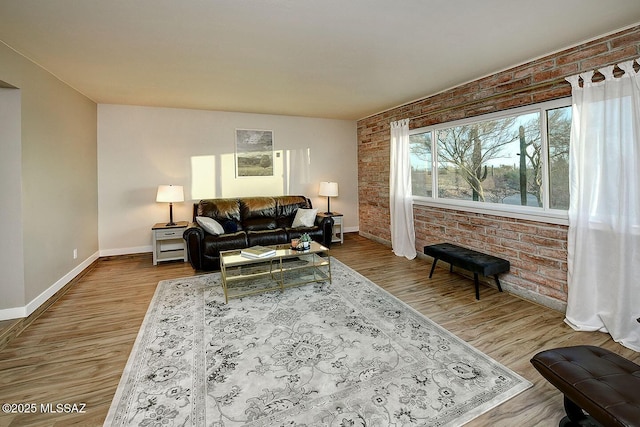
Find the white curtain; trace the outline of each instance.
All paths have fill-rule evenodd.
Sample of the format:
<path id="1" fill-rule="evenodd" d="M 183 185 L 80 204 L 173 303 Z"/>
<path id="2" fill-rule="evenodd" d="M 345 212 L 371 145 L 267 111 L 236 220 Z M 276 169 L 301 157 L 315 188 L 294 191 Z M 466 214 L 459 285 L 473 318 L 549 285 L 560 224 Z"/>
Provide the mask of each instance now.
<path id="1" fill-rule="evenodd" d="M 629 348 L 640 351 L 640 308 L 640 77 L 634 70 L 634 60 L 617 65 L 626 73 L 621 77 L 613 77 L 614 66 L 597 70 L 605 76 L 605 81 L 592 83 L 593 72 L 566 78 L 572 85 L 572 124 L 570 146 L 570 194 L 568 252 L 568 305 L 565 321 L 576 330 L 608 332 L 614 340 Z M 579 78 L 583 79 L 583 86 L 579 86 Z"/>
<path id="2" fill-rule="evenodd" d="M 391 122 L 390 189 L 390 209 L 392 250 L 396 255 L 412 259 L 416 257 L 411 184 L 411 175 L 409 151 L 409 119 Z"/>

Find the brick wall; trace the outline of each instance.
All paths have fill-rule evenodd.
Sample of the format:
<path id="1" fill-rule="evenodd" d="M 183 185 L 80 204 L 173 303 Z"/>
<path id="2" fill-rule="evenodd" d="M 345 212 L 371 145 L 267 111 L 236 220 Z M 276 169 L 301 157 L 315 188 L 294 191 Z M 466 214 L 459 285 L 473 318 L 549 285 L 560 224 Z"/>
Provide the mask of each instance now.
<path id="1" fill-rule="evenodd" d="M 441 93 L 358 121 L 359 229 L 361 234 L 386 243 L 390 243 L 389 193 L 390 122 L 410 117 L 410 128 L 417 128 L 570 96 L 571 88 L 564 77 L 640 57 L 640 25 L 618 33 L 571 48 L 466 84 Z M 416 247 L 420 253 L 424 245 L 442 242 L 456 242 L 508 259 L 512 266 L 510 273 L 502 279 L 511 291 L 555 308 L 562 308 L 567 298 L 567 227 L 490 215 L 415 205 L 414 210 L 416 237 Z"/>

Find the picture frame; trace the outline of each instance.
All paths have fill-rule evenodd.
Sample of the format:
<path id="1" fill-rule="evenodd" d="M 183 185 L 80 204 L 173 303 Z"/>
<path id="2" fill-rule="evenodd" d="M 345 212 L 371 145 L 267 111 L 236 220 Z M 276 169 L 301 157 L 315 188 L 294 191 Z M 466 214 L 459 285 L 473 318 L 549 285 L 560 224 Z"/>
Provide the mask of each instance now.
<path id="1" fill-rule="evenodd" d="M 270 176 L 274 176 L 274 139 L 272 130 L 246 129 L 236 129 L 236 177 L 247 177 Z"/>

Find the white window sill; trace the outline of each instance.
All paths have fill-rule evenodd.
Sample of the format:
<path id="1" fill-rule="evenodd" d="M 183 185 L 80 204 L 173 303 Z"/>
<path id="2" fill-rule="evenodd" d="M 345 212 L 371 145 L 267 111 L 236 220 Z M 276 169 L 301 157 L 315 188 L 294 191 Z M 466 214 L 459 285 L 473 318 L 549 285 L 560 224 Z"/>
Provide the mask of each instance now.
<path id="1" fill-rule="evenodd" d="M 413 196 L 413 204 L 419 206 L 424 206 L 461 211 L 519 219 L 558 225 L 564 225 L 569 226 L 568 215 L 566 211 L 545 211 L 541 209 L 536 213 L 533 208 L 511 205 L 502 205 L 483 202 L 478 202 L 455 200 L 437 200 L 425 197 Z"/>

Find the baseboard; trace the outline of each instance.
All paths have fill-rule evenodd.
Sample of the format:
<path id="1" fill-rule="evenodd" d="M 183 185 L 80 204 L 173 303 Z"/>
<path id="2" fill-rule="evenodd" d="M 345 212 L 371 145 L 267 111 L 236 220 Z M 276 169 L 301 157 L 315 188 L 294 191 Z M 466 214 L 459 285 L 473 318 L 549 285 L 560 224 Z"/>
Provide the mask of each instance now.
<path id="1" fill-rule="evenodd" d="M 99 258 L 98 253 L 96 252 L 64 276 L 26 305 L 27 306 L 0 310 L 0 321 L 6 321 L 13 320 L 10 325 L 4 328 L 0 332 L 0 350 L 10 341 L 17 336 L 43 313 L 56 301 L 69 290 L 74 283 L 87 273 Z"/>
<path id="2" fill-rule="evenodd" d="M 13 319 L 24 318 L 28 316 L 32 313 L 59 291 L 79 274 L 95 261 L 98 259 L 98 253 L 96 252 L 52 285 L 26 305 L 22 307 L 17 307 L 5 309 L 0 309 L 0 321 Z"/>
<path id="3" fill-rule="evenodd" d="M 26 305 L 25 309 L 27 316 L 35 311 L 48 300 L 81 273 L 89 266 L 99 258 L 98 252 L 96 252 L 59 280 L 33 300 Z"/>
<path id="4" fill-rule="evenodd" d="M 149 253 L 154 251 L 151 245 L 143 246 L 124 248 L 109 249 L 105 250 L 100 250 L 99 255 L 100 257 L 113 256 L 124 255 L 128 255 L 140 253 Z"/>
<path id="5" fill-rule="evenodd" d="M 544 295 L 538 294 L 532 291 L 514 286 L 508 283 L 504 283 L 501 281 L 503 289 L 525 300 L 554 310 L 562 313 L 566 313 L 567 307 L 567 303 Z"/>
<path id="6" fill-rule="evenodd" d="M 22 318 L 27 316 L 26 311 L 26 307 L 13 307 L 15 308 L 0 309 L 0 321 L 15 319 Z"/>
<path id="7" fill-rule="evenodd" d="M 390 241 L 368 233 L 359 230 L 358 234 L 363 237 L 381 244 L 385 246 L 391 247 L 392 246 Z"/>
<path id="8" fill-rule="evenodd" d="M 530 291 L 513 285 L 506 280 L 501 280 L 501 285 L 504 291 L 531 302 L 563 313 L 566 312 L 566 303 L 553 298 Z M 391 242 L 365 232 L 359 232 L 359 235 L 387 246 L 391 246 Z M 493 278 L 480 277 L 479 280 L 496 289 L 497 287 Z M 463 270 L 455 268 L 455 272 L 460 274 L 473 280 L 473 275 Z M 432 258 L 418 251 L 417 254 L 417 258 L 432 260 Z"/>

